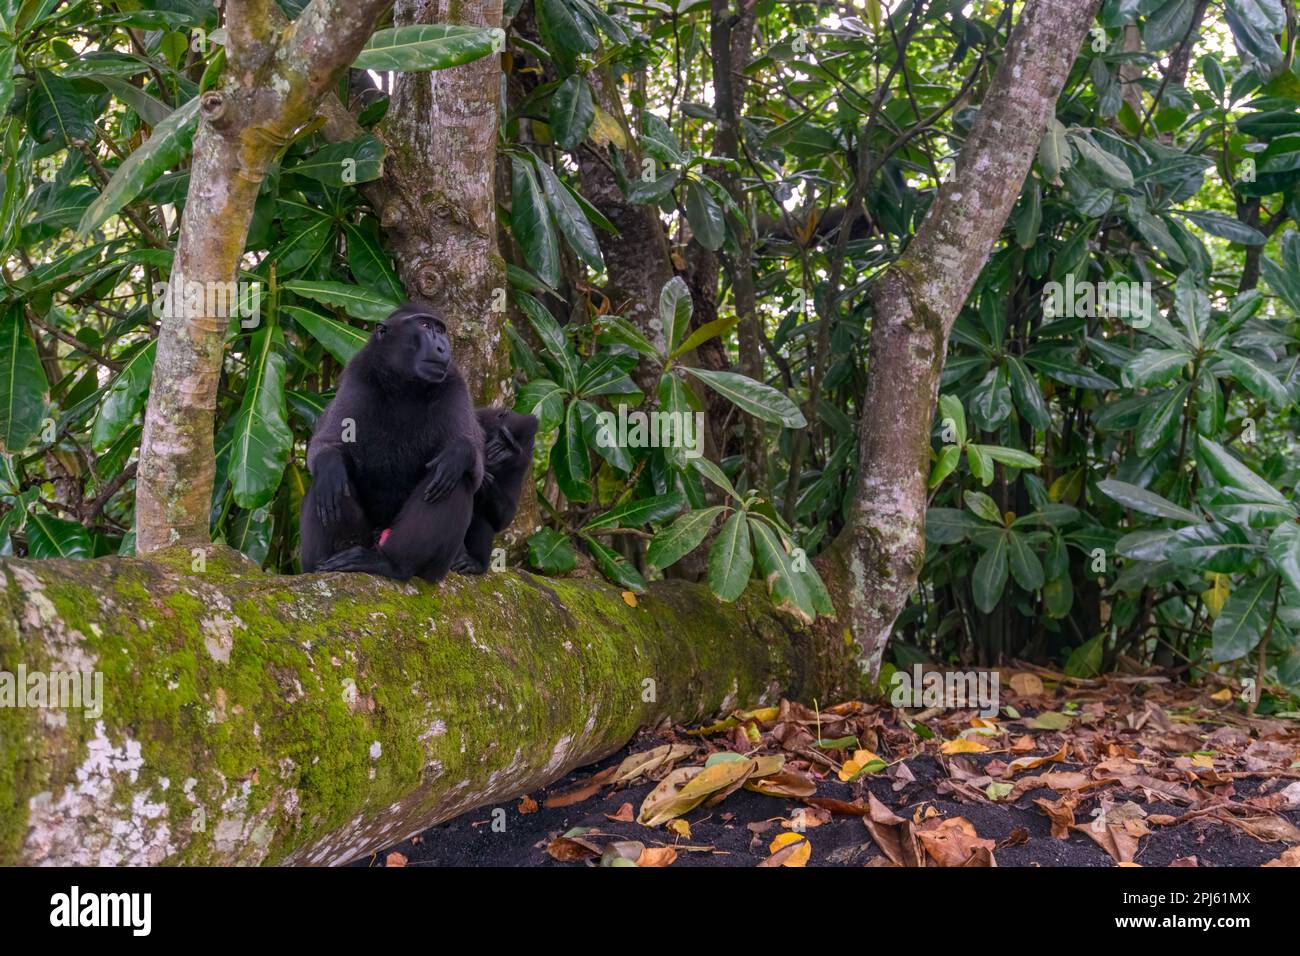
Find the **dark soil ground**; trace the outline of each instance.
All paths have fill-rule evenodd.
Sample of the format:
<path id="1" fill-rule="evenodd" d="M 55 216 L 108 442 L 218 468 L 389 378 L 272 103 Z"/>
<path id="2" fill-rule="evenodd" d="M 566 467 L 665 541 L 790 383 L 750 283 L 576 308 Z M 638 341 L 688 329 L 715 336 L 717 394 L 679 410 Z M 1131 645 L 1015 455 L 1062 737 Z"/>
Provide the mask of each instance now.
<path id="1" fill-rule="evenodd" d="M 716 807 L 689 812 L 690 840 L 677 838 L 663 827 L 650 829 L 633 822 L 614 822 L 606 818 L 630 802 L 634 814 L 655 784 L 643 778 L 632 786 L 611 788 L 570 806 L 549 809 L 544 806 L 547 797 L 570 789 L 602 769 L 618 765 L 628 754 L 661 745 L 662 739 L 646 735 L 603 762 L 574 772 L 545 790 L 531 795 L 539 809 L 520 814 L 518 802 L 507 806 L 505 832 L 493 832 L 491 807 L 471 812 L 353 865 L 383 866 L 394 851 L 407 859 L 407 866 L 578 866 L 591 864 L 558 862 L 546 852 L 550 841 L 576 827 L 595 828 L 602 836 L 590 835 L 601 844 L 611 839 L 637 840 L 649 847 L 672 845 L 679 849 L 674 867 L 754 866 L 770 855 L 769 844 L 782 830 L 780 822 L 800 810 L 802 801 L 737 790 Z M 1031 790 L 1012 803 L 961 802 L 935 788 L 946 776 L 936 756 L 921 753 L 907 762 L 915 780 L 896 792 L 889 777 L 877 776 L 846 784 L 829 775 L 818 782 L 817 795 L 851 802 L 867 790 L 899 816 L 912 819 L 917 807 L 932 807 L 943 817 L 965 817 L 981 837 L 998 842 L 994 855 L 999 866 L 1113 867 L 1115 862 L 1092 838 L 1074 831 L 1064 840 L 1052 837 L 1049 817 L 1033 802 L 1036 797 L 1055 799 L 1061 795 L 1047 788 Z M 1148 867 L 1167 866 L 1177 860 L 1202 867 L 1259 866 L 1278 857 L 1289 844 L 1261 842 L 1236 827 L 1202 816 L 1183 823 L 1154 827 L 1141 840 L 1133 862 Z M 864 866 L 883 855 L 858 816 L 834 814 L 829 822 L 806 831 L 812 850 L 808 866 Z M 1158 802 L 1142 805 L 1147 814 L 1182 815 L 1186 808 Z M 1238 780 L 1235 799 L 1248 799 L 1261 789 L 1256 780 Z M 1282 811 L 1279 815 L 1300 826 L 1300 811 Z M 1077 815 L 1086 821 L 1095 799 L 1081 804 Z M 966 755 L 982 767 L 993 755 Z M 1077 771 L 1081 766 L 1066 761 L 1054 768 Z M 769 826 L 757 835 L 748 826 L 766 822 Z"/>

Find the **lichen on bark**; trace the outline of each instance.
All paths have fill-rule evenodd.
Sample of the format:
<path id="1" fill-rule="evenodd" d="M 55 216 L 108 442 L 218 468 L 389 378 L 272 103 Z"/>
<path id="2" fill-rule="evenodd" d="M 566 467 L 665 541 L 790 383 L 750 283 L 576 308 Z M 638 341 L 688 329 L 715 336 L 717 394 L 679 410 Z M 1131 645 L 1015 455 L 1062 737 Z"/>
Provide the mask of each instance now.
<path id="1" fill-rule="evenodd" d="M 502 802 L 619 748 L 640 727 L 668 720 L 691 721 L 733 707 L 772 703 L 782 694 L 830 698 L 850 659 L 837 632 L 803 630 L 774 610 L 758 584 L 734 605 L 720 605 L 703 587 L 677 582 L 655 584 L 633 609 L 607 584 L 503 572 L 431 586 L 352 575 L 266 576 L 236 553 L 214 546 L 199 573 L 188 550 L 88 561 L 0 561 L 0 671 L 94 668 L 105 676 L 103 713 L 96 719 L 76 710 L 0 708 L 0 864 L 343 863 L 476 806 Z"/>

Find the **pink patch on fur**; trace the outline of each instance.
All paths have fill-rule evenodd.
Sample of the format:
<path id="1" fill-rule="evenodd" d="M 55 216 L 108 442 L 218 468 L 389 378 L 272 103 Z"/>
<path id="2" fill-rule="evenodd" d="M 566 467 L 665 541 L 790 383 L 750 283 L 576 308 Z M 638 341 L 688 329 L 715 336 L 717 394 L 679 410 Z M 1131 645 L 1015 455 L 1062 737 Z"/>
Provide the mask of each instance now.
<path id="1" fill-rule="evenodd" d="M 383 530 L 379 538 L 378 545 L 382 547 L 390 535 L 392 530 L 389 528 Z"/>

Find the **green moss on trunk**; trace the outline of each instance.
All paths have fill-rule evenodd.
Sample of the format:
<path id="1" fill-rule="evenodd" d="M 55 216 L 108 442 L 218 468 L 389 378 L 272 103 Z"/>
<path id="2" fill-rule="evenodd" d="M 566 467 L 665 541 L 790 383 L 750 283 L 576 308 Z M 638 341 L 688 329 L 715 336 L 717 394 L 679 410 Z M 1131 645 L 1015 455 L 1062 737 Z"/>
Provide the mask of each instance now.
<path id="1" fill-rule="evenodd" d="M 702 588 L 674 581 L 657 585 L 632 608 L 603 582 L 538 578 L 518 571 L 449 581 L 438 587 L 351 575 L 265 576 L 231 551 L 212 549 L 203 572 L 193 571 L 189 551 L 163 551 L 147 559 L 0 563 L 0 670 L 54 671 L 93 668 L 104 674 L 103 714 L 95 720 L 78 710 L 0 708 L 0 863 L 341 863 L 476 806 L 501 802 L 617 749 L 639 728 L 669 719 L 686 721 L 788 695 L 827 695 L 850 658 L 837 633 L 803 631 L 777 613 L 757 586 L 734 605 L 720 605 Z"/>

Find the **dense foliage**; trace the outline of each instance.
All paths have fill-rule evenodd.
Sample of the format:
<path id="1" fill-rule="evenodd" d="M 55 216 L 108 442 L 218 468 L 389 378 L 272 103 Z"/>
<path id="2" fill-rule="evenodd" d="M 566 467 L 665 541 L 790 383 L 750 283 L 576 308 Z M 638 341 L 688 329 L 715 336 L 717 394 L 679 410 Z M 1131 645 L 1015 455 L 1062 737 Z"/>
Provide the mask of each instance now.
<path id="1" fill-rule="evenodd" d="M 527 558 L 539 570 L 562 574 L 588 555 L 600 572 L 633 592 L 662 572 L 704 578 L 721 600 L 735 599 L 757 568 L 779 602 L 806 619 L 831 609 L 810 560 L 842 530 L 851 500 L 865 376 L 872 281 L 909 241 L 969 129 L 1013 21 L 1010 5 L 992 0 L 857 0 L 851 5 L 757 3 L 745 61 L 730 64 L 744 88 L 731 144 L 714 94 L 718 25 L 748 29 L 727 3 L 509 0 L 500 150 L 502 246 L 510 267 L 510 340 L 519 406 L 543 419 L 536 474 L 545 527 L 530 539 Z M 1294 64 L 1294 6 L 1281 0 L 1107 0 L 1090 45 L 1081 52 L 1023 195 L 955 328 L 934 427 L 927 556 L 920 587 L 891 644 L 897 661 L 1053 659 L 1080 675 L 1132 660 L 1205 668 L 1236 660 L 1275 686 L 1300 686 L 1300 504 L 1296 498 L 1300 341 L 1300 72 Z M 108 3 L 0 0 L 0 135 L 4 138 L 0 236 L 6 290 L 0 308 L 0 427 L 4 548 L 32 556 L 90 556 L 131 549 L 132 479 L 155 349 L 157 288 L 169 272 L 198 93 L 219 83 L 224 59 L 215 11 L 199 0 Z M 349 81 L 364 136 L 334 144 L 310 127 L 288 147 L 263 189 L 246 246 L 247 277 L 263 284 L 255 320 L 232 321 L 218 417 L 213 532 L 272 568 L 293 571 L 305 441 L 341 367 L 404 293 L 363 187 L 381 177 L 387 70 L 443 68 L 489 52 L 485 30 L 377 37 Z M 613 172 L 624 203 L 657 209 L 667 230 L 670 275 L 639 326 L 608 288 L 608 251 L 624 238 L 588 188 L 593 163 Z M 706 414 L 704 451 L 602 440 L 602 423 L 620 408 Z M 747 328 L 761 347 L 757 369 L 739 351 Z"/>

